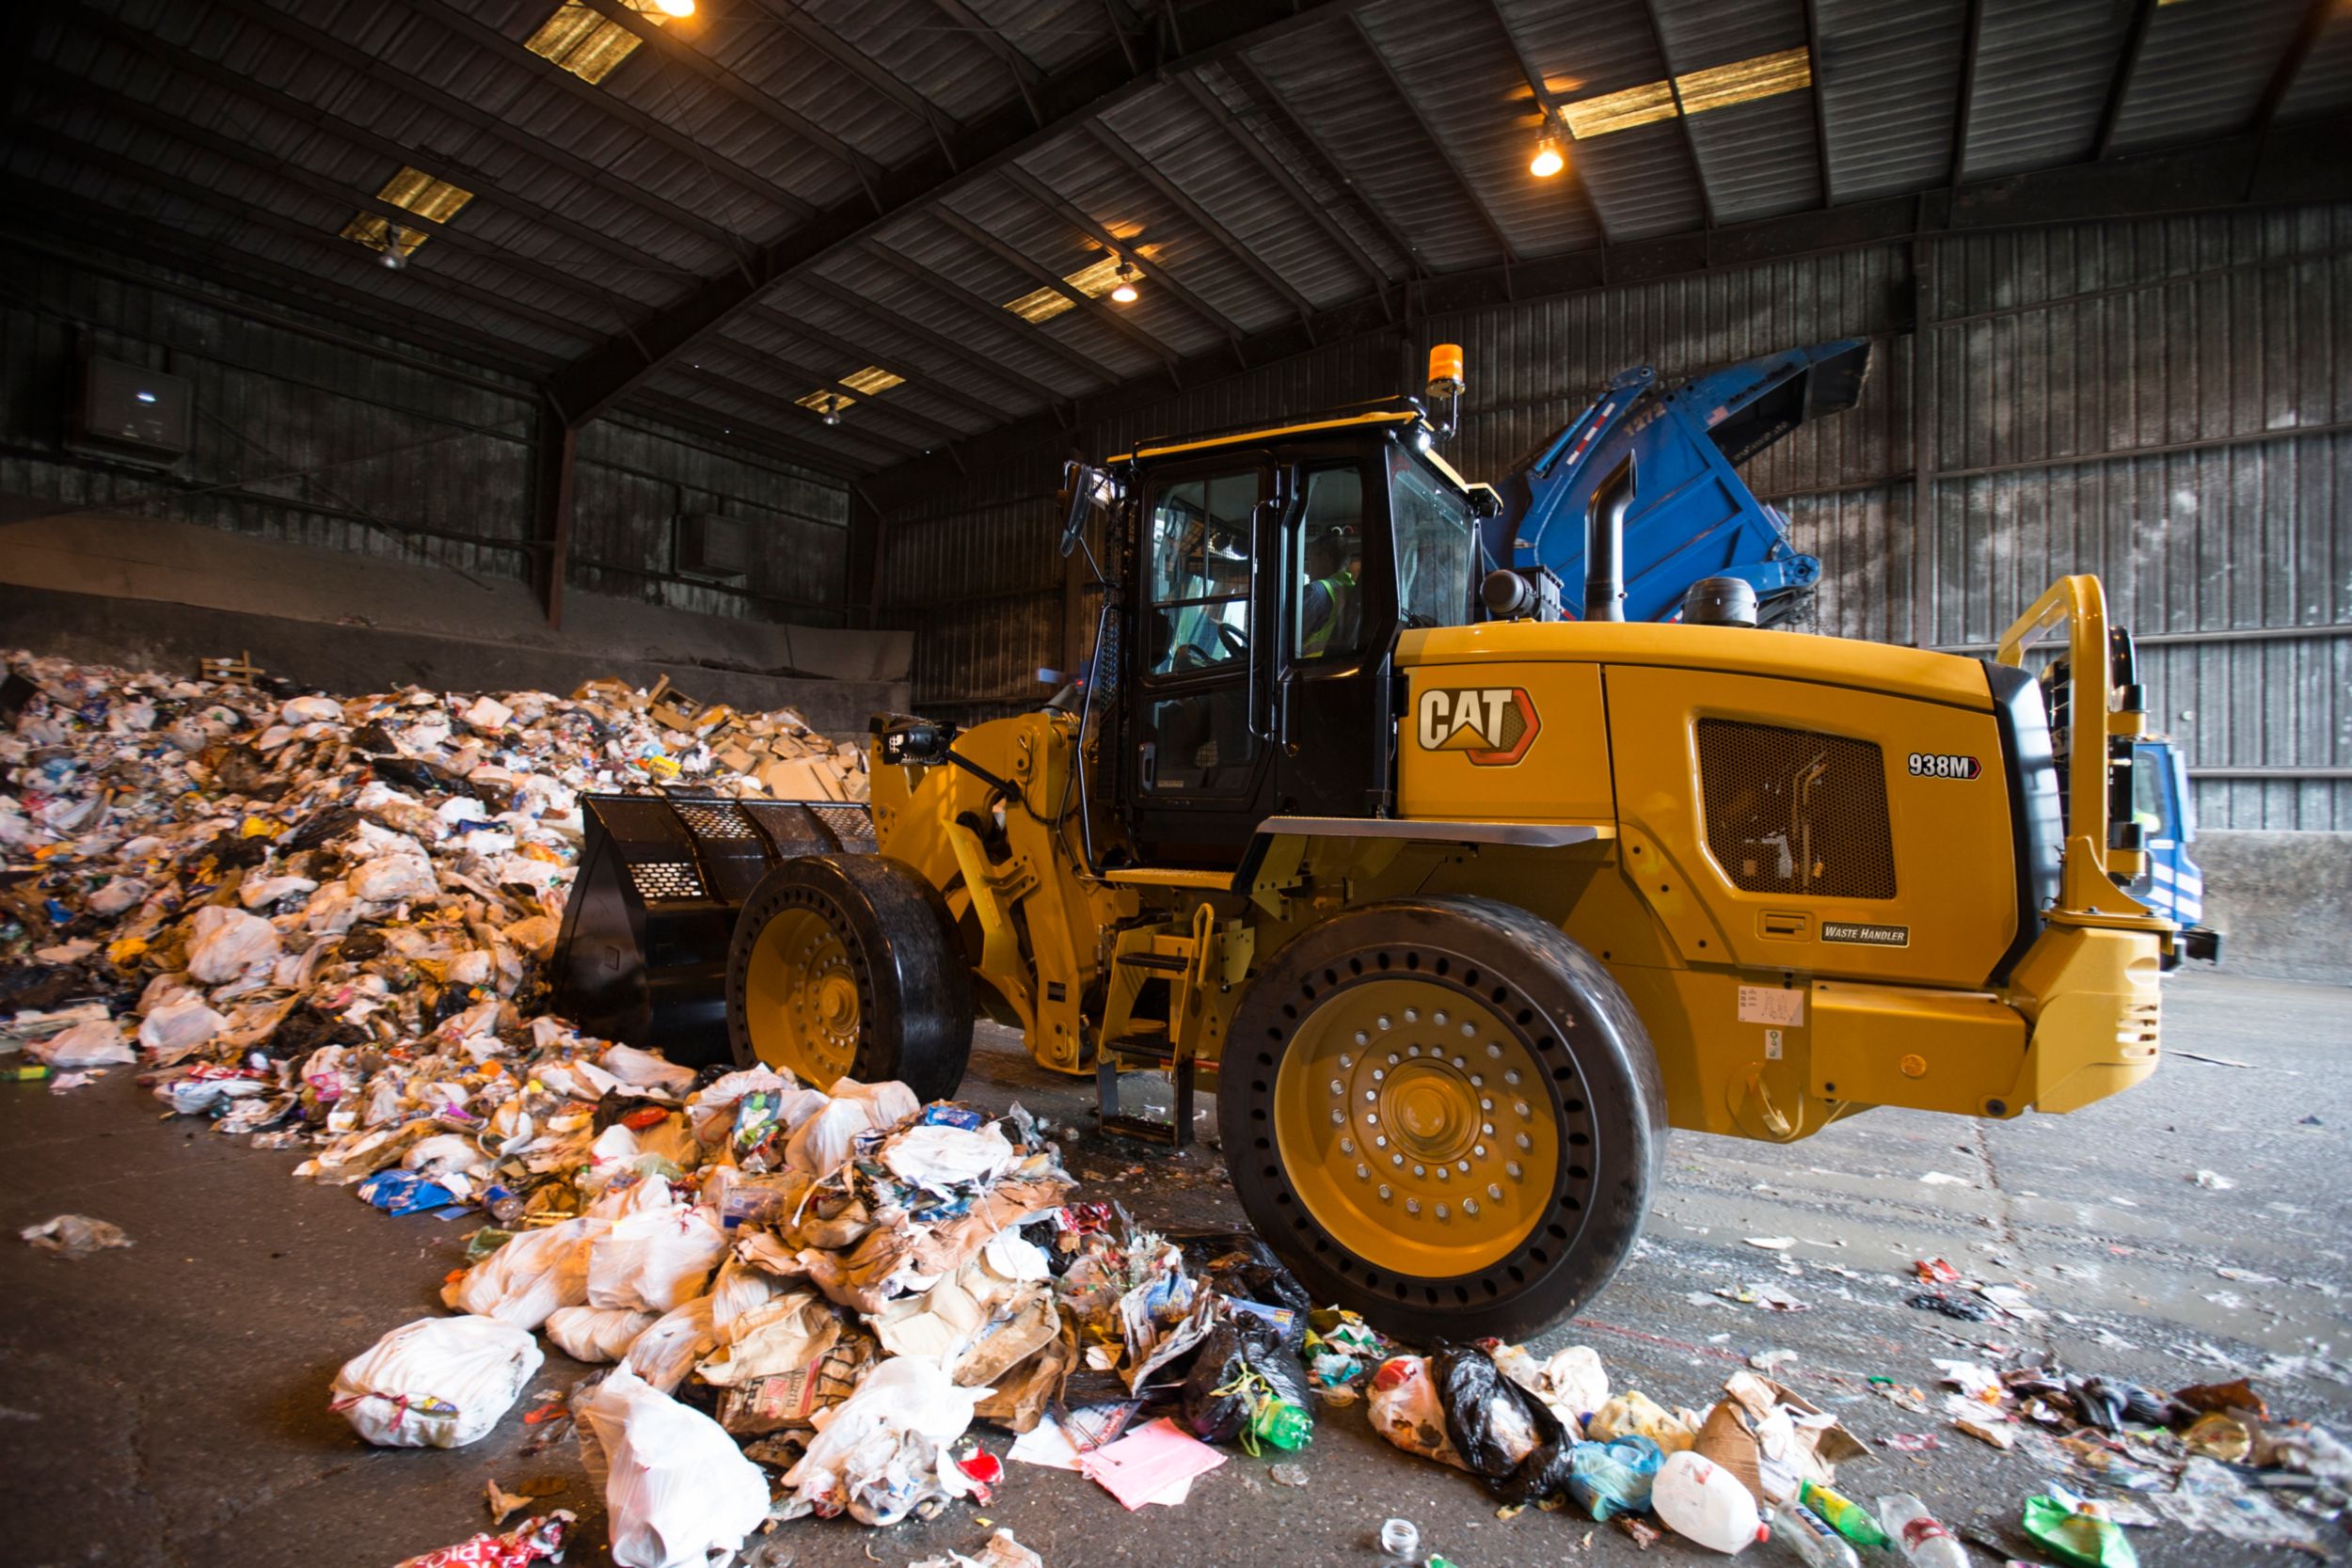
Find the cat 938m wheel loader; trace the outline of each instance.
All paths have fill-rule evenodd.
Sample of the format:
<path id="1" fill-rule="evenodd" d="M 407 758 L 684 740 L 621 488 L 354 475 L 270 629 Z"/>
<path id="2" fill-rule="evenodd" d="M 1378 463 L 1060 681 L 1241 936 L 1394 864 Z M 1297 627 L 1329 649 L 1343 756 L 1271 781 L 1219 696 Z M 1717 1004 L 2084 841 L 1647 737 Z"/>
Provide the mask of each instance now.
<path id="1" fill-rule="evenodd" d="M 679 795 L 593 798 L 557 996 L 586 1026 L 690 1054 L 698 1036 L 812 1080 L 902 1078 L 925 1097 L 957 1088 L 978 1010 L 1019 1028 L 1038 1063 L 1099 1078 L 1108 1131 L 1183 1141 L 1196 1082 L 1214 1084 L 1223 1153 L 1244 1210 L 1311 1290 L 1406 1337 L 1530 1334 L 1573 1312 L 1604 1286 L 1638 1235 L 1671 1126 L 1788 1144 L 1875 1105 L 1992 1117 L 2073 1110 L 2135 1084 L 2157 1066 L 2159 968 L 2174 928 L 2120 890 L 2140 868 L 2128 771 L 2142 712 L 2128 636 L 2109 627 L 2095 578 L 2064 578 L 2016 621 L 1992 661 L 1756 627 L 1754 585 L 1733 577 L 1698 583 L 1678 624 L 1623 622 L 1622 525 L 1645 483 L 1636 451 L 1590 488 L 1581 620 L 1562 619 L 1557 581 L 1543 565 L 1488 565 L 1480 526 L 1509 504 L 1446 464 L 1422 404 L 1405 401 L 1263 428 L 1151 443 L 1099 468 L 1073 464 L 1066 546 L 1103 537 L 1104 598 L 1089 675 L 1038 712 L 970 725 L 877 718 L 869 820 L 851 809 Z M 1172 1074 L 1172 1119 L 1119 1115 L 1121 1069 Z M 1438 351 L 1432 394 L 1460 390 L 1459 350 Z M 2026 645 L 2054 631 L 2064 642 L 2036 676 Z"/>

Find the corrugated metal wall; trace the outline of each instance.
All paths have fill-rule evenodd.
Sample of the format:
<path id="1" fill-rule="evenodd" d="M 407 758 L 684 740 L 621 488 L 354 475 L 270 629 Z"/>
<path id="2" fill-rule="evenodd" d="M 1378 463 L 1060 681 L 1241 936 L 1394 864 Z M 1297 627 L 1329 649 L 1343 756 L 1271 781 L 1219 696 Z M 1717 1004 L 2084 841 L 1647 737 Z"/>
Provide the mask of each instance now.
<path id="1" fill-rule="evenodd" d="M 0 492 L 22 515 L 42 502 L 195 523 L 287 542 L 448 565 L 473 575 L 530 579 L 532 396 L 529 386 L 260 300 L 240 302 L 332 332 L 331 341 L 209 303 L 222 294 L 187 277 L 10 244 L 0 247 Z M 840 484 L 746 449 L 732 450 L 623 414 L 582 430 L 577 456 L 571 588 L 755 620 L 845 625 L 849 584 L 847 490 Z M 61 446 L 82 355 L 94 354 L 179 374 L 193 386 L 193 452 L 167 474 L 71 454 Z M 764 531 L 755 570 L 738 591 L 673 576 L 674 518 L 691 511 L 749 518 Z"/>
<path id="2" fill-rule="evenodd" d="M 1428 342 L 1463 341 L 1473 386 L 1451 457 L 1470 476 L 1494 475 L 1581 409 L 1608 374 L 1646 360 L 1667 380 L 1788 345 L 1849 335 L 1879 340 L 1872 378 L 1854 410 L 1808 426 L 1748 465 L 1751 484 L 1790 513 L 1795 542 L 1825 562 L 1814 630 L 1911 641 L 1915 595 L 1924 577 L 1928 641 L 1978 652 L 2051 580 L 2069 570 L 2101 572 L 2119 617 L 2148 639 L 2142 663 L 2159 721 L 2186 742 L 2203 826 L 2352 830 L 2352 208 L 2321 208 L 2012 231 L 1928 242 L 1924 294 L 1931 329 L 1929 562 L 1916 559 L 1914 249 L 1891 245 L 1438 318 L 1401 334 L 1341 344 L 1084 428 L 1080 447 L 1100 457 L 1147 436 L 1223 425 L 1386 394 L 1412 384 Z M 1035 669 L 1064 662 L 1066 606 L 1089 616 L 1086 596 L 1066 594 L 1052 495 L 1062 452 L 1036 450 L 885 513 L 879 583 L 884 622 L 915 629 L 917 702 L 961 717 L 1036 700 Z"/>

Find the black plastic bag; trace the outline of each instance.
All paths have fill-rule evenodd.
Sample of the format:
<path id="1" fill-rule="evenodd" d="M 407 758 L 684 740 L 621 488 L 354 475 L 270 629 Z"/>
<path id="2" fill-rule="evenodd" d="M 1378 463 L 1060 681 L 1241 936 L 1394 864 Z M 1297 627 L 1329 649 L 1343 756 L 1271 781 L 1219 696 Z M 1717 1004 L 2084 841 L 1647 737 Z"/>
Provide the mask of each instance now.
<path id="1" fill-rule="evenodd" d="M 1441 1346 L 1429 1359 L 1434 1384 L 1445 1417 L 1448 1437 L 1464 1461 L 1507 1504 L 1522 1504 L 1566 1494 L 1575 1440 L 1545 1404 L 1500 1372 L 1484 1350 Z M 1505 1428 L 1521 1422 L 1534 1436 L 1534 1447 L 1514 1459 Z"/>
<path id="2" fill-rule="evenodd" d="M 1165 1238 L 1178 1244 L 1191 1272 L 1203 1277 L 1224 1297 L 1291 1310 L 1295 1317 L 1287 1338 L 1294 1350 L 1302 1346 L 1313 1300 L 1259 1236 L 1238 1229 L 1164 1231 Z"/>
<path id="3" fill-rule="evenodd" d="M 1302 1411 L 1310 1410 L 1305 1366 L 1279 1330 L 1266 1320 L 1234 1309 L 1203 1340 L 1181 1390 L 1180 1408 L 1183 1423 L 1200 1439 L 1215 1444 L 1232 1442 L 1249 1430 L 1260 1404 L 1268 1398 L 1291 1403 Z"/>

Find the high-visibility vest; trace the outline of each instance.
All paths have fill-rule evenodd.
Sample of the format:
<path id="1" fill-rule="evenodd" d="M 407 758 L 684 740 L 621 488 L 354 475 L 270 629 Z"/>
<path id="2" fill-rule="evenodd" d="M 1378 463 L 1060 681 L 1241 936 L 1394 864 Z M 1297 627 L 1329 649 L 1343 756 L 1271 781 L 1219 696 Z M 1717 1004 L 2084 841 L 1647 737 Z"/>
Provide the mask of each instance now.
<path id="1" fill-rule="evenodd" d="M 1301 657 L 1313 657 L 1325 652 L 1338 630 L 1357 585 L 1353 573 L 1343 569 L 1311 585 L 1324 587 L 1329 601 L 1328 612 L 1319 626 L 1307 631 L 1302 639 Z"/>

